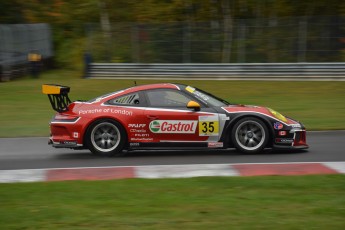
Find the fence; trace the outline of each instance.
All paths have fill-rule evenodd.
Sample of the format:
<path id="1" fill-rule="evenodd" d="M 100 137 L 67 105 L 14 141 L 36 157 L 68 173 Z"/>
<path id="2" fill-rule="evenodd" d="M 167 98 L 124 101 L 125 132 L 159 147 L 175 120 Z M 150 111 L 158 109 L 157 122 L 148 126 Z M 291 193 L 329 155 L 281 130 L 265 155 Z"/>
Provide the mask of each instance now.
<path id="1" fill-rule="evenodd" d="M 129 63 L 125 64 L 111 63 L 92 63 L 89 70 L 88 77 L 92 78 L 133 79 L 171 79 L 175 80 L 179 79 L 198 80 L 281 80 L 306 81 L 310 80 L 317 81 L 345 81 L 345 63 L 258 63 L 236 64 L 133 64 Z"/>
<path id="2" fill-rule="evenodd" d="M 105 33 L 97 26 L 87 25 L 88 37 L 88 50 L 92 55 L 95 62 L 120 63 L 276 63 L 313 62 L 345 62 L 345 17 L 319 17 L 299 17 L 252 19 L 234 19 L 230 30 L 226 30 L 222 21 L 194 22 L 194 21 L 154 23 L 139 24 L 135 23 L 120 23 L 112 24 L 110 33 Z"/>
<path id="3" fill-rule="evenodd" d="M 29 52 L 35 51 L 41 54 L 44 59 L 52 58 L 53 54 L 51 32 L 51 30 L 48 24 L 39 23 L 41 24 L 0 24 L 0 75 L 7 77 L 13 75 L 12 71 L 18 71 L 18 66 L 25 66 L 27 62 L 27 56 Z"/>

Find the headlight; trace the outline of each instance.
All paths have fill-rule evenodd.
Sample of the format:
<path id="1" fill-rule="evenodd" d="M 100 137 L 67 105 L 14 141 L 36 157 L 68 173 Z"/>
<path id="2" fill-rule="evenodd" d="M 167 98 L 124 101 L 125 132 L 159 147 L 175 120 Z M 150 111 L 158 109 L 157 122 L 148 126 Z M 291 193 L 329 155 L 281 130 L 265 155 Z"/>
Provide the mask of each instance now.
<path id="1" fill-rule="evenodd" d="M 268 108 L 268 109 L 273 116 L 279 120 L 284 122 L 288 122 L 287 121 L 286 117 L 281 114 L 278 112 L 272 109 Z"/>

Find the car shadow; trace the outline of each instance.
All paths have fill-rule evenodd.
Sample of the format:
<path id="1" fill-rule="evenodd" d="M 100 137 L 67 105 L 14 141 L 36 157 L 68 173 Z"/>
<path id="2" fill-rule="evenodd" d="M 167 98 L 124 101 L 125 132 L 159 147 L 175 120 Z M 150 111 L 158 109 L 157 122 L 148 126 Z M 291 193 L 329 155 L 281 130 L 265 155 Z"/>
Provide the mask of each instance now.
<path id="1" fill-rule="evenodd" d="M 156 156 L 163 156 L 161 157 L 168 156 L 209 156 L 216 155 L 220 156 L 233 155 L 237 155 L 241 154 L 233 150 L 186 150 L 131 150 L 127 152 L 126 157 L 135 157 Z"/>
<path id="2" fill-rule="evenodd" d="M 67 152 L 56 154 L 54 156 L 55 159 L 66 160 L 71 160 L 75 159 L 78 160 L 85 159 L 83 160 L 92 159 L 97 159 L 101 157 L 102 156 L 95 155 L 90 152 L 91 151 L 83 150 L 74 150 L 70 152 Z"/>
<path id="3" fill-rule="evenodd" d="M 230 149 L 232 150 L 226 149 L 228 150 L 171 150 L 129 150 L 131 151 L 123 150 L 127 153 L 123 156 L 119 157 L 110 157 L 106 155 L 97 155 L 93 154 L 89 151 L 85 150 L 74 150 L 70 152 L 66 152 L 53 155 L 55 159 L 66 160 L 70 160 L 77 159 L 75 160 L 85 159 L 85 160 L 89 159 L 112 158 L 124 158 L 147 157 L 170 157 L 175 156 L 179 157 L 186 156 L 209 156 L 216 155 L 220 156 L 233 155 L 242 155 L 234 149 Z"/>
<path id="4" fill-rule="evenodd" d="M 308 150 L 306 149 L 293 149 L 289 150 L 271 150 L 269 151 L 273 154 L 301 154 L 308 153 Z"/>
<path id="5" fill-rule="evenodd" d="M 97 155 L 93 154 L 89 151 L 85 150 L 76 150 L 55 155 L 53 158 L 63 160 L 91 160 L 109 158 L 129 158 L 152 157 L 175 157 L 194 156 L 198 157 L 203 156 L 203 157 L 208 156 L 253 156 L 268 155 L 291 154 L 303 154 L 308 152 L 308 150 L 279 150 L 265 149 L 262 153 L 252 154 L 246 154 L 239 152 L 235 149 L 216 149 L 212 150 L 206 149 L 197 150 L 192 150 L 134 150 L 126 151 L 125 155 L 121 157 L 111 157 L 104 155 Z"/>

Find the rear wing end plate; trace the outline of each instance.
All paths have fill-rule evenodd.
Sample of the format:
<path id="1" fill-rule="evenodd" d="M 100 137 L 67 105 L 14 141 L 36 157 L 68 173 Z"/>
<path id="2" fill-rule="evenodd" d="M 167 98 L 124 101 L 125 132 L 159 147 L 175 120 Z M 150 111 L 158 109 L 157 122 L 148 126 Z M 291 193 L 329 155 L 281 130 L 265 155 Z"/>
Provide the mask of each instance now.
<path id="1" fill-rule="evenodd" d="M 71 102 L 71 101 L 68 96 L 69 90 L 70 92 L 70 87 L 66 86 L 59 85 L 53 84 L 46 84 L 42 85 L 42 93 L 48 95 L 49 100 L 53 109 L 59 113 L 68 111 L 68 106 Z"/>

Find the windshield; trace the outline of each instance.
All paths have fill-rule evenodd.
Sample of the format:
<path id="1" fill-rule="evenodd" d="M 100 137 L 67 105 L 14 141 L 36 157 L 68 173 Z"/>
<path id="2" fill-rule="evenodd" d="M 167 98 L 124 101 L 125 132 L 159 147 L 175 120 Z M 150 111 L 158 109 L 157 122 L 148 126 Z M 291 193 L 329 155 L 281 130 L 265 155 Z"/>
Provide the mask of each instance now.
<path id="1" fill-rule="evenodd" d="M 188 92 L 192 94 L 197 98 L 206 104 L 210 106 L 215 106 L 213 107 L 221 106 L 225 106 L 231 104 L 225 100 L 224 100 L 213 95 L 202 90 L 189 86 L 188 86 L 184 89 Z"/>

